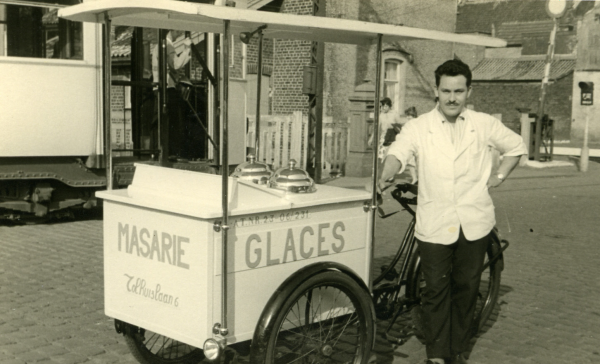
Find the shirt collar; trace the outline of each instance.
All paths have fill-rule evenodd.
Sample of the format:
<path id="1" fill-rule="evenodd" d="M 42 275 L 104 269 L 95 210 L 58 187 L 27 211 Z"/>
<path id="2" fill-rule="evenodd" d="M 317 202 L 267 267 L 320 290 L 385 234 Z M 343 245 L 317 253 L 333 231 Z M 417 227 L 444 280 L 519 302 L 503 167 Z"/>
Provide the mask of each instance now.
<path id="1" fill-rule="evenodd" d="M 448 122 L 447 118 L 446 117 L 441 110 L 439 102 L 438 102 L 436 106 L 436 109 L 441 119 L 441 122 L 444 123 Z M 466 118 L 466 112 L 467 108 L 465 107 L 458 116 L 457 119 L 465 120 Z"/>

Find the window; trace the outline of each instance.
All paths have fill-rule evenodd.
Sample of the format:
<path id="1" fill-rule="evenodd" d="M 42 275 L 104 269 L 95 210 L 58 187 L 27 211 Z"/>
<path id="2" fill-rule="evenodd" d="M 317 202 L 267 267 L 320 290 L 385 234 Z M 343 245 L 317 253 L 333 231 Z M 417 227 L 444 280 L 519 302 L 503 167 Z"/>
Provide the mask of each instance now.
<path id="1" fill-rule="evenodd" d="M 383 60 L 382 91 L 381 89 L 382 98 L 387 97 L 391 99 L 393 110 L 401 115 L 404 115 L 406 95 L 407 69 L 409 63 L 407 57 L 407 53 L 400 49 L 388 49 L 383 51 Z"/>
<path id="2" fill-rule="evenodd" d="M 384 76 L 384 89 L 383 96 L 391 99 L 395 110 L 399 111 L 398 107 L 401 107 L 400 102 L 400 68 L 401 62 L 397 60 L 393 59 L 389 59 L 385 61 Z"/>
<path id="3" fill-rule="evenodd" d="M 4 4 L 0 0 L 0 56 L 65 59 L 72 59 L 79 60 L 83 59 L 83 40 L 82 23 L 68 21 L 57 17 L 58 8 L 51 6 L 46 7 L 38 2 L 30 4 L 26 2 L 22 5 L 15 5 L 16 1 Z M 62 5 L 71 5 L 76 2 L 67 0 L 53 1 Z"/>

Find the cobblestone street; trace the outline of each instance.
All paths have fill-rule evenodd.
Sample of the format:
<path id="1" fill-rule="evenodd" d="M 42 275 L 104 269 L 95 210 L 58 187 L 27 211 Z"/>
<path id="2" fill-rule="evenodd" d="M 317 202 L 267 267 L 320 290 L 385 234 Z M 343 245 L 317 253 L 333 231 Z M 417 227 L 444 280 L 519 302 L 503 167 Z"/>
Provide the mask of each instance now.
<path id="1" fill-rule="evenodd" d="M 578 172 L 574 166 L 539 169 L 527 167 L 517 169 L 504 184 L 492 192 L 496 207 L 497 225 L 503 235 L 511 244 L 504 256 L 505 262 L 498 307 L 484 331 L 474 342 L 469 364 L 515 364 L 546 363 L 573 364 L 600 363 L 600 248 L 597 241 L 600 234 L 600 164 L 590 162 L 590 170 L 585 174 Z M 102 222 L 98 217 L 82 221 L 54 223 L 44 225 L 0 226 L 0 364 L 31 363 L 125 363 L 136 363 L 122 336 L 115 332 L 112 319 L 104 315 L 103 289 Z M 411 364 L 422 363 L 425 357 L 424 346 L 414 337 L 403 346 L 395 347 L 378 337 L 376 348 L 377 363 Z M 408 220 L 408 214 L 401 212 L 388 219 L 378 221 L 377 263 L 393 254 Z M 358 189 L 365 181 L 350 181 L 343 178 L 337 184 Z M 385 201 L 386 212 L 396 210 L 395 201 Z M 385 323 L 379 322 L 380 331 Z"/>

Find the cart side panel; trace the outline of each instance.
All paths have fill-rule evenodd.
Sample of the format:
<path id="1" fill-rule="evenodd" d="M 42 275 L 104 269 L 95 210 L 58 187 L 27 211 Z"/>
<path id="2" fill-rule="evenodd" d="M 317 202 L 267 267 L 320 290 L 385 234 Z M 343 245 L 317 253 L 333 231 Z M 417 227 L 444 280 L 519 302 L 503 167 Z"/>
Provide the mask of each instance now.
<path id="1" fill-rule="evenodd" d="M 208 243 L 207 222 L 179 215 L 114 202 L 106 200 L 104 206 L 104 256 L 105 278 L 105 313 L 109 316 L 134 325 L 139 326 L 197 347 L 201 346 L 210 333 L 209 310 L 209 294 L 212 290 L 212 276 L 207 273 L 212 270 L 212 262 L 208 263 L 213 247 Z"/>
<path id="2" fill-rule="evenodd" d="M 340 263 L 352 269 L 368 285 L 368 266 L 365 262 L 370 256 L 366 239 L 369 216 L 363 209 L 363 201 L 355 201 L 331 205 L 317 206 L 232 217 L 230 221 L 229 251 L 231 252 L 228 270 L 229 274 L 228 327 L 231 333 L 230 342 L 237 342 L 251 339 L 258 320 L 269 299 L 284 280 L 305 266 L 313 263 L 331 261 Z M 221 287 L 217 283 L 221 281 L 220 267 L 214 266 L 215 283 L 213 287 L 213 320 L 220 321 L 220 307 Z M 215 233 L 215 261 L 221 261 L 220 236 Z"/>

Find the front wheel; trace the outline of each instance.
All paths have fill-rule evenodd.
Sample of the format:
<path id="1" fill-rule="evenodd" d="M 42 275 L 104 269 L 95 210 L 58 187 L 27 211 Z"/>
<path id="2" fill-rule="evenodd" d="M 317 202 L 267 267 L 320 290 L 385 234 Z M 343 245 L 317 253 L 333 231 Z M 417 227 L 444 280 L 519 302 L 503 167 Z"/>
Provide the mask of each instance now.
<path id="1" fill-rule="evenodd" d="M 124 331 L 126 342 L 132 354 L 137 361 L 142 364 L 197 364 L 205 358 L 202 350 L 178 341 L 150 331 L 126 323 L 127 327 Z"/>
<path id="2" fill-rule="evenodd" d="M 368 293 L 348 275 L 338 271 L 326 271 L 310 277 L 297 287 L 284 302 L 282 309 L 277 312 L 274 324 L 274 330 L 270 333 L 267 346 L 265 364 L 301 363 L 351 363 L 356 364 L 367 363 L 374 335 L 374 323 L 371 314 L 371 299 Z"/>
<path id="3" fill-rule="evenodd" d="M 481 278 L 475 311 L 475 317 L 473 323 L 473 329 L 474 335 L 480 332 L 491 315 L 498 300 L 500 286 L 502 266 L 502 261 L 496 258 L 482 273 Z M 421 294 L 425 287 L 425 280 L 421 268 L 421 262 L 418 250 L 414 250 L 409 267 L 409 271 L 407 287 L 407 296 L 415 298 L 415 302 L 420 302 Z M 484 266 L 497 255 L 501 253 L 500 240 L 495 229 L 491 234 L 490 241 L 484 263 Z M 414 317 L 420 317 L 420 306 L 417 305 L 412 309 L 416 311 Z M 414 323 L 418 330 L 422 332 L 422 323 L 418 320 Z"/>

